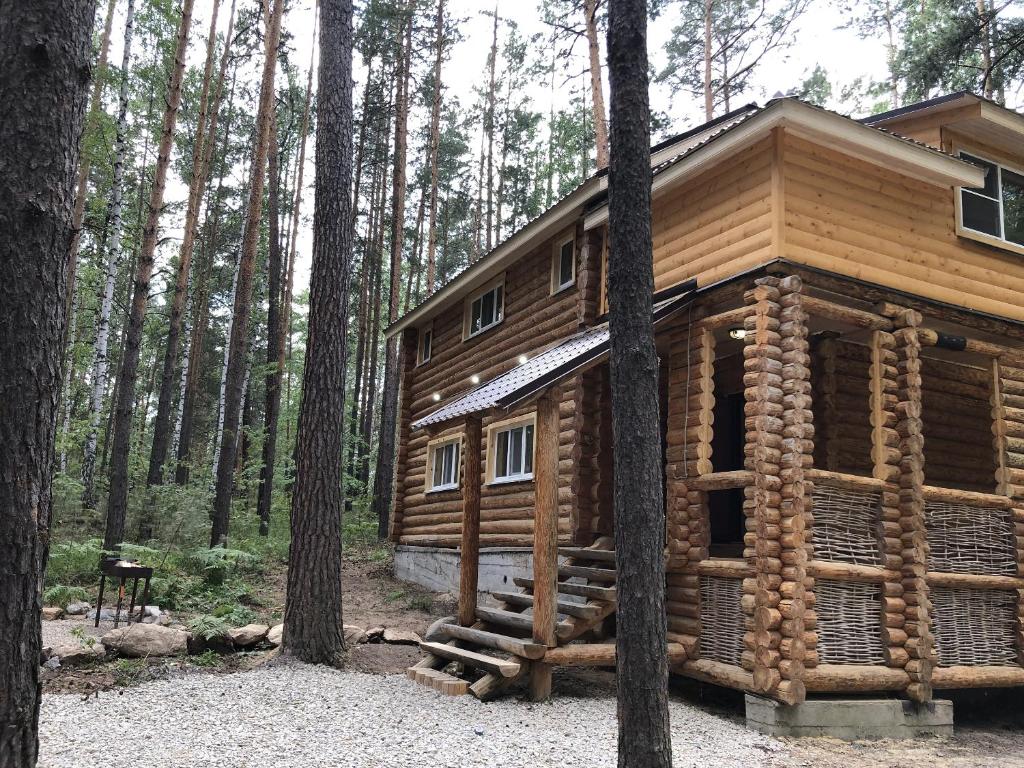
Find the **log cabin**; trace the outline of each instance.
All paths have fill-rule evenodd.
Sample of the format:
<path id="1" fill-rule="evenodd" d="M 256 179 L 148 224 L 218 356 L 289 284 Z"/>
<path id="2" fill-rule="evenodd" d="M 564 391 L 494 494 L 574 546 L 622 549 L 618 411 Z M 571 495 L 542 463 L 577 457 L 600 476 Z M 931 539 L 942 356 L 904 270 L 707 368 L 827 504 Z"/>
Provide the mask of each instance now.
<path id="1" fill-rule="evenodd" d="M 674 673 L 796 705 L 813 694 L 882 693 L 925 703 L 943 689 L 1024 684 L 1024 116 L 964 91 L 856 121 L 788 97 L 744 107 L 652 147 L 654 321 L 660 358 L 661 432 L 664 460 L 667 653 Z M 409 677 L 445 692 L 489 698 L 522 680 L 535 700 L 549 696 L 554 665 L 614 666 L 615 588 L 607 310 L 607 175 L 600 171 L 392 325 L 401 354 L 398 455 L 391 535 L 409 572 L 445 557 L 458 561 L 458 616 L 434 626 Z M 481 558 L 528 553 L 520 568 L 481 598 Z"/>

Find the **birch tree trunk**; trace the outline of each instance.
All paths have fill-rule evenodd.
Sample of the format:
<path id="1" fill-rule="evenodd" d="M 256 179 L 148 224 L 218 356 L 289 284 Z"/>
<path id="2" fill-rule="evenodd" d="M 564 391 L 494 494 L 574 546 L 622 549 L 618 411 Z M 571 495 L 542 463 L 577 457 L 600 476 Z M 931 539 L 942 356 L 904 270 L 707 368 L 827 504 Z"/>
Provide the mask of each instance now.
<path id="1" fill-rule="evenodd" d="M 127 0 L 118 112 L 109 207 L 107 237 L 103 250 L 106 254 L 104 285 L 99 315 L 96 322 L 96 337 L 94 343 L 91 383 L 91 393 L 88 406 L 88 431 L 84 447 L 82 467 L 82 505 L 84 509 L 95 509 L 97 500 L 95 489 L 95 469 L 99 427 L 104 397 L 106 392 L 109 366 L 108 347 L 109 343 L 110 321 L 121 250 L 124 167 L 127 143 L 130 67 L 134 20 L 134 0 Z"/>
<path id="2" fill-rule="evenodd" d="M 73 237 L 74 182 L 79 157 L 90 70 L 90 40 L 95 5 L 93 0 L 39 0 L 4 4 L 0 19 L 0 99 L 5 115 L 0 121 L 0 288 L 0 464 L 0 764 L 6 768 L 33 768 L 38 755 L 38 729 L 41 695 L 40 675 L 42 587 L 50 537 L 52 476 L 68 304 L 68 258 Z"/>
<path id="3" fill-rule="evenodd" d="M 192 177 L 190 181 L 182 241 L 173 296 L 171 302 L 167 340 L 163 362 L 157 410 L 155 419 L 147 479 L 147 485 L 160 485 L 163 481 L 163 466 L 167 458 L 167 451 L 170 438 L 170 425 L 175 373 L 179 358 L 180 339 L 199 215 L 206 180 L 206 145 L 214 145 L 214 135 L 208 132 L 208 119 L 209 97 L 215 55 L 217 22 L 220 0 L 213 0 L 202 84 L 200 94 L 196 130 L 192 150 Z"/>
<path id="4" fill-rule="evenodd" d="M 665 606 L 663 468 L 659 422 L 658 387 L 659 366 L 652 319 L 653 269 L 652 265 L 650 134 L 645 0 L 609 0 L 608 53 L 611 106 L 611 144 L 609 174 L 609 273 L 608 278 L 612 417 L 614 446 L 614 518 L 618 599 L 616 645 L 618 709 L 618 764 L 620 768 L 670 768 L 672 763 L 667 692 L 668 675 Z"/>
<path id="5" fill-rule="evenodd" d="M 351 190 L 352 178 L 352 0 L 321 0 L 321 27 L 313 255 L 310 292 L 309 329 L 297 439 L 296 472 L 291 511 L 291 537 L 283 641 L 284 651 L 308 663 L 339 664 L 343 654 L 341 529 L 344 491 L 338 460 L 344 445 L 344 399 L 347 358 L 348 281 L 352 255 Z"/>
<path id="6" fill-rule="evenodd" d="M 141 247 L 136 267 L 133 295 L 128 317 L 124 351 L 117 383 L 118 394 L 111 451 L 110 478 L 104 541 L 104 548 L 112 551 L 123 541 L 128 499 L 128 470 L 135 386 L 137 378 L 143 328 L 158 236 L 158 228 L 180 102 L 194 0 L 183 0 L 172 69 L 170 74 L 161 137 Z"/>
<path id="7" fill-rule="evenodd" d="M 284 0 L 275 0 L 266 31 L 265 58 L 256 123 L 256 133 L 250 170 L 249 195 L 241 248 L 231 330 L 223 412 L 223 431 L 217 466 L 213 524 L 211 530 L 211 546 L 226 545 L 229 526 L 234 466 L 236 455 L 243 381 L 246 367 L 248 327 L 256 253 L 258 243 L 271 120 L 273 116 L 274 82 Z"/>

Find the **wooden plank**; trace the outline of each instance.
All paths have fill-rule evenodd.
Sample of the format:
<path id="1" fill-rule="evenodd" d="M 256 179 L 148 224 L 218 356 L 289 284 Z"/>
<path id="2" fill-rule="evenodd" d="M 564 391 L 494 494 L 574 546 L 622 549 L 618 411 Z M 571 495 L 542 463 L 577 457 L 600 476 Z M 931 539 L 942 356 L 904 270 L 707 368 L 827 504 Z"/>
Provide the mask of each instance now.
<path id="1" fill-rule="evenodd" d="M 557 600 L 557 614 L 583 618 L 592 618 L 600 612 L 600 607 L 593 605 Z M 514 606 L 533 607 L 535 600 L 533 596 L 525 593 L 499 592 L 491 592 L 492 596 L 497 600 Z"/>
<path id="2" fill-rule="evenodd" d="M 558 593 L 586 597 L 595 600 L 602 600 L 615 603 L 616 599 L 616 587 L 599 587 L 591 585 L 577 584 L 565 582 L 558 582 Z M 527 589 L 533 589 L 533 580 L 528 578 L 514 577 L 514 583 L 518 586 Z"/>
<path id="3" fill-rule="evenodd" d="M 474 624 L 478 589 L 480 532 L 481 432 L 481 421 L 478 416 L 470 415 L 465 422 L 463 489 L 463 512 L 461 524 L 460 591 L 459 595 L 458 618 L 460 624 L 467 626 Z"/>
<path id="4" fill-rule="evenodd" d="M 420 643 L 421 649 L 433 655 L 442 657 L 451 661 L 456 661 L 506 678 L 513 677 L 519 673 L 521 666 L 519 662 L 501 659 L 455 646 L 425 641 Z"/>
<path id="5" fill-rule="evenodd" d="M 491 648 L 509 653 L 532 660 L 541 658 L 546 650 L 546 646 L 533 643 L 529 641 L 471 627 L 466 627 L 456 624 L 445 624 L 439 630 L 441 636 L 473 643 L 480 646 Z"/>
<path id="6" fill-rule="evenodd" d="M 579 577 L 586 578 L 592 581 L 607 583 L 614 583 L 616 580 L 616 571 L 608 569 L 566 565 L 559 568 L 557 573 L 560 578 Z"/>
<path id="7" fill-rule="evenodd" d="M 531 615 L 478 606 L 477 615 L 480 620 L 490 624 L 506 627 L 526 633 L 532 632 L 534 625 L 534 619 Z M 567 622 L 558 622 L 554 625 L 552 645 L 557 644 L 557 638 L 570 632 L 572 628 Z M 547 645 L 545 642 L 540 645 Z"/>
<path id="8" fill-rule="evenodd" d="M 615 554 L 614 550 L 595 549 L 579 547 L 558 547 L 558 554 L 566 557 L 597 562 L 615 563 Z"/>

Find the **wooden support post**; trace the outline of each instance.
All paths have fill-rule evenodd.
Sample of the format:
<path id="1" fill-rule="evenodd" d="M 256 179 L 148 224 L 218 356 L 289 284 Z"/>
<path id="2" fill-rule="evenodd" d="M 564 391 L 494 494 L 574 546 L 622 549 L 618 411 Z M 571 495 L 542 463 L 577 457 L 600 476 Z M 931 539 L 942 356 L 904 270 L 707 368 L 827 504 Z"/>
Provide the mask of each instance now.
<path id="1" fill-rule="evenodd" d="M 479 562 L 480 520 L 481 448 L 481 419 L 474 414 L 465 418 L 464 441 L 463 504 L 460 570 L 460 589 L 458 611 L 458 623 L 463 626 L 471 626 L 476 620 Z"/>
<path id="2" fill-rule="evenodd" d="M 557 645 L 555 630 L 557 615 L 557 579 L 558 471 L 559 423 L 559 403 L 555 390 L 549 389 L 537 401 L 534 471 L 535 495 L 533 562 L 534 598 L 532 637 L 535 643 L 553 647 Z M 531 665 L 529 687 L 530 698 L 535 701 L 547 699 L 551 691 L 551 665 L 537 663 Z"/>
<path id="3" fill-rule="evenodd" d="M 895 362 L 896 402 L 894 408 L 900 453 L 898 496 L 902 599 L 906 605 L 905 646 L 908 659 L 904 664 L 910 680 L 905 692 L 912 700 L 923 702 L 932 699 L 932 670 L 935 660 L 931 628 L 931 602 L 926 578 L 928 555 L 928 546 L 924 512 L 924 467 L 921 392 L 922 388 L 919 328 L 922 316 L 918 312 L 885 304 L 879 311 L 893 320 Z M 890 663 L 901 661 L 891 659 L 893 651 L 890 645 Z M 883 510 L 887 501 L 883 497 Z"/>

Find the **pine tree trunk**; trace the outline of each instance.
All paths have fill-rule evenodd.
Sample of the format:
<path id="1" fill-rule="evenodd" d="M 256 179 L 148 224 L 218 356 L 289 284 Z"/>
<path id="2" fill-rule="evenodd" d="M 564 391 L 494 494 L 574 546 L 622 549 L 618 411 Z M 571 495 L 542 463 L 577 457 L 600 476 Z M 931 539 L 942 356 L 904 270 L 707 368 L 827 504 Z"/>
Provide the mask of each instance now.
<path id="1" fill-rule="evenodd" d="M 646 0 L 610 0 L 608 19 L 608 55 L 611 92 L 611 144 L 609 174 L 609 299 L 611 396 L 614 443 L 614 517 L 618 600 L 617 617 L 618 765 L 622 768 L 670 768 L 672 763 L 667 692 L 668 675 L 664 594 L 664 511 L 658 389 L 659 366 L 652 320 L 653 272 L 651 221 L 651 182 L 647 44 L 646 39 Z"/>
<path id="2" fill-rule="evenodd" d="M 134 0 L 127 0 L 118 114 L 113 162 L 113 170 L 108 213 L 109 221 L 103 250 L 106 254 L 105 276 L 99 316 L 96 321 L 96 334 L 93 353 L 91 392 L 87 413 L 89 428 L 84 446 L 82 468 L 82 509 L 95 509 L 97 500 L 95 489 L 95 468 L 99 426 L 106 389 L 109 365 L 108 352 L 110 321 L 121 250 L 124 166 L 127 144 L 129 93 L 129 73 L 133 32 Z"/>
<path id="3" fill-rule="evenodd" d="M 431 113 L 430 136 L 430 195 L 426 289 L 427 296 L 433 295 L 436 279 L 436 257 L 438 190 L 438 159 L 440 136 L 440 114 L 442 102 L 442 87 L 441 72 L 444 44 L 444 0 L 438 0 L 435 28 L 435 54 L 433 74 L 434 84 Z"/>
<path id="4" fill-rule="evenodd" d="M 407 182 L 406 174 L 408 114 L 409 107 L 408 96 L 412 48 L 413 5 L 406 5 L 406 18 L 404 22 L 404 44 L 397 81 L 392 203 L 391 258 L 388 308 L 388 325 L 398 319 L 399 310 Z M 398 372 L 397 337 L 392 335 L 385 342 L 384 378 L 382 395 L 379 446 L 376 462 L 371 510 L 378 522 L 378 539 L 387 539 L 392 493 L 396 431 L 396 415 L 399 383 Z"/>
<path id="5" fill-rule="evenodd" d="M 704 28 L 703 49 L 704 57 L 703 90 L 706 122 L 712 120 L 714 115 L 714 110 L 712 72 L 712 48 L 713 44 L 712 33 L 712 14 L 714 0 L 704 0 Z"/>
<path id="6" fill-rule="evenodd" d="M 489 253 L 493 246 L 492 236 L 493 212 L 493 150 L 495 121 L 496 73 L 498 29 L 498 5 L 496 1 L 493 14 L 494 18 L 492 42 L 489 58 L 489 84 L 487 108 L 487 117 L 485 123 L 485 127 L 487 135 L 487 153 L 486 225 L 486 248 L 485 253 Z"/>
<path id="7" fill-rule="evenodd" d="M 135 385 L 137 378 L 143 328 L 158 236 L 158 228 L 179 107 L 194 0 L 183 0 L 173 63 L 169 79 L 164 117 L 155 173 L 149 201 L 148 212 L 134 280 L 134 289 L 127 322 L 126 342 L 117 382 L 118 393 L 111 452 L 110 483 L 103 548 L 110 550 L 117 548 L 123 540 L 128 498 L 128 470 Z"/>
<path id="8" fill-rule="evenodd" d="M 370 459 L 373 448 L 373 429 L 378 383 L 378 363 L 381 307 L 383 303 L 382 288 L 382 266 L 379 258 L 373 258 L 373 275 L 370 320 L 367 337 L 367 342 L 369 351 L 367 369 L 364 383 L 365 399 L 362 428 L 363 454 L 360 461 L 358 478 L 364 487 L 368 487 Z M 379 253 L 383 249 L 377 248 L 374 252 Z"/>
<path id="9" fill-rule="evenodd" d="M 343 653 L 341 528 L 344 490 L 338 464 L 344 445 L 344 400 L 347 357 L 348 278 L 352 255 L 351 199 L 352 167 L 352 0 L 321 0 L 322 21 L 317 130 L 313 261 L 310 290 L 309 329 L 297 439 L 296 470 L 291 513 L 291 537 L 283 643 L 285 652 L 308 663 L 339 664 Z"/>
<path id="10" fill-rule="evenodd" d="M 211 530 L 211 546 L 226 545 L 229 526 L 234 464 L 236 456 L 240 411 L 247 357 L 248 324 L 260 223 L 271 119 L 273 115 L 274 80 L 284 0 L 275 0 L 267 26 L 265 46 L 265 59 L 256 124 L 256 134 L 250 170 L 249 195 L 241 248 L 239 273 L 234 302 L 224 403 L 223 431 L 216 472 L 213 524 Z"/>
<path id="11" fill-rule="evenodd" d="M 597 169 L 600 170 L 608 166 L 608 139 L 602 79 L 602 69 L 597 24 L 597 0 L 585 0 L 584 7 L 586 34 L 588 43 L 589 66 L 591 85 L 592 106 L 595 134 L 596 156 Z"/>
<path id="12" fill-rule="evenodd" d="M 216 45 L 216 30 L 220 0 L 213 0 L 203 77 L 198 108 L 197 125 L 192 150 L 192 176 L 189 187 L 182 243 L 179 255 L 174 291 L 171 302 L 167 340 L 163 362 L 157 410 L 154 425 L 147 480 L 147 485 L 158 485 L 163 483 L 163 466 L 166 461 L 170 436 L 172 402 L 185 305 L 187 296 L 199 214 L 205 189 L 207 145 L 212 147 L 215 142 L 213 133 L 208 133 L 208 108 Z"/>
<path id="13" fill-rule="evenodd" d="M 0 100 L 5 114 L 0 123 L 0 292 L 0 468 L 0 764 L 6 768 L 31 768 L 36 765 L 41 688 L 40 676 L 42 587 L 51 533 L 51 487 L 68 305 L 68 254 L 74 234 L 73 220 L 75 172 L 78 167 L 90 69 L 94 0 L 38 0 L 30 3 L 5 3 L 0 28 Z"/>

